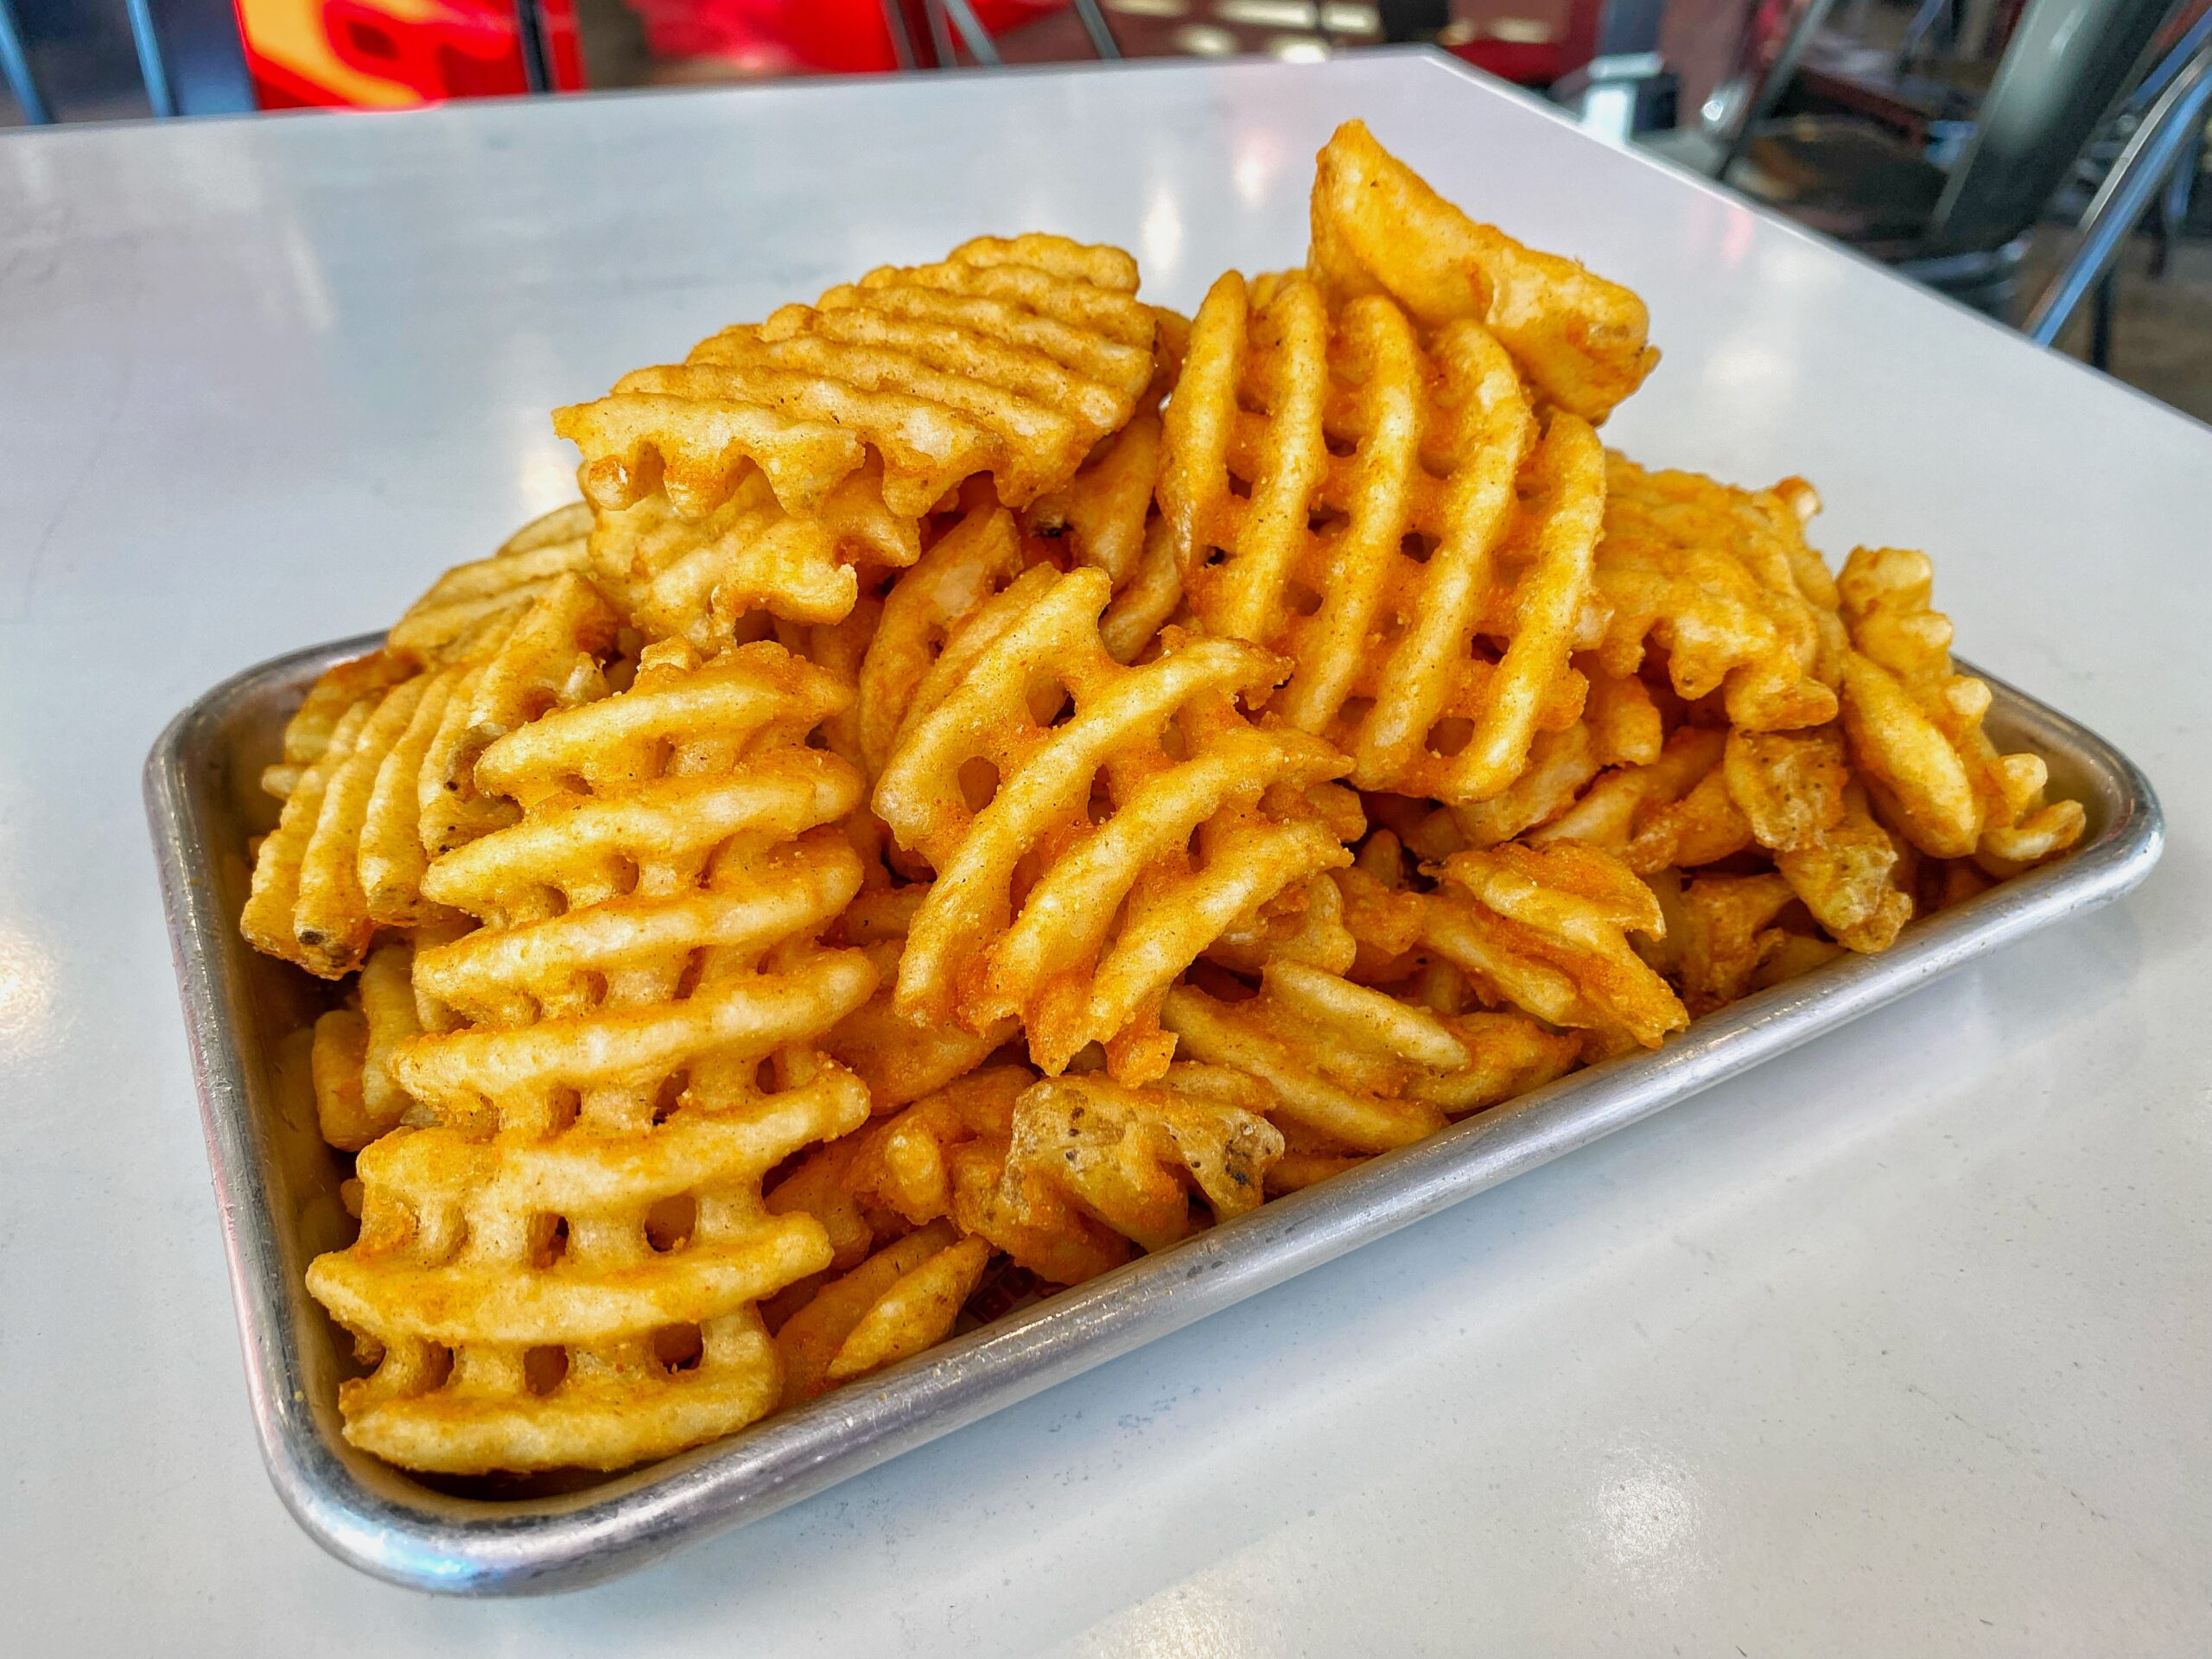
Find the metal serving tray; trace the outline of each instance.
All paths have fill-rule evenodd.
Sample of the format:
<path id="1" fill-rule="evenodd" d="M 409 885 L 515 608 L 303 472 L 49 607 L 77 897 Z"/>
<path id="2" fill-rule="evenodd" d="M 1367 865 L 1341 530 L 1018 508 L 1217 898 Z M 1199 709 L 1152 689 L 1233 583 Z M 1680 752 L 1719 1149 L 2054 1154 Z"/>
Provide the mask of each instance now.
<path id="1" fill-rule="evenodd" d="M 2056 790 L 2085 804 L 2089 831 L 2072 855 L 1910 928 L 1886 954 L 1843 959 L 1705 1018 L 1667 1046 L 1580 1071 L 1389 1155 L 1034 1306 L 712 1446 L 562 1494 L 497 1502 L 437 1491 L 353 1449 L 342 1440 L 336 1406 L 342 1339 L 302 1284 L 305 1261 L 346 1239 L 337 1163 L 316 1136 L 302 1036 L 323 995 L 301 974 L 250 950 L 235 925 L 250 880 L 245 841 L 275 816 L 257 782 L 306 685 L 334 660 L 374 648 L 377 635 L 283 656 L 213 688 L 168 727 L 149 757 L 145 787 L 260 1443 L 278 1494 L 308 1532 L 340 1559 L 393 1583 L 460 1594 L 511 1594 L 576 1587 L 633 1569 L 688 1541 L 758 1518 L 1607 1134 L 1887 1002 L 2018 937 L 2115 898 L 2143 880 L 2162 850 L 2160 809 L 2144 774 L 2100 737 L 1993 679 L 1993 734 L 2049 757 Z"/>

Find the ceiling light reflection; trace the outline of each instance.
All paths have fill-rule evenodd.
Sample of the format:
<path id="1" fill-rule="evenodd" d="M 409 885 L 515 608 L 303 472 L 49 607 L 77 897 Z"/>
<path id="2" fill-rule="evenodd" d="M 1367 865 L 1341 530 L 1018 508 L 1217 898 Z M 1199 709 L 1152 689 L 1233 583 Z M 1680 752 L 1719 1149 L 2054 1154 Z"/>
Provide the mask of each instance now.
<path id="1" fill-rule="evenodd" d="M 54 965 L 50 957 L 18 931 L 0 929 L 0 1058 L 28 1054 L 48 1046 L 51 1034 Z"/>
<path id="2" fill-rule="evenodd" d="M 1154 194 L 1140 228 L 1144 253 L 1141 264 L 1148 279 L 1166 284 L 1179 267 L 1185 232 L 1179 205 L 1172 193 L 1162 188 Z"/>

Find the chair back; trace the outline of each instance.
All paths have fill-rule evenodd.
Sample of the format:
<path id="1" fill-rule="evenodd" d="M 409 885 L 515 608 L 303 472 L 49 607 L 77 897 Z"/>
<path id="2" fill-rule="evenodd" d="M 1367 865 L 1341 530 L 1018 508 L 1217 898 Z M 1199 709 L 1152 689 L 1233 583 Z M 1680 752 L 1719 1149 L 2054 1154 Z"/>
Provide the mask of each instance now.
<path id="1" fill-rule="evenodd" d="M 1973 136 L 1936 208 L 1927 250 L 1933 254 L 1997 250 L 2033 225 L 2137 70 L 2174 0 L 2031 0 L 1983 102 Z"/>

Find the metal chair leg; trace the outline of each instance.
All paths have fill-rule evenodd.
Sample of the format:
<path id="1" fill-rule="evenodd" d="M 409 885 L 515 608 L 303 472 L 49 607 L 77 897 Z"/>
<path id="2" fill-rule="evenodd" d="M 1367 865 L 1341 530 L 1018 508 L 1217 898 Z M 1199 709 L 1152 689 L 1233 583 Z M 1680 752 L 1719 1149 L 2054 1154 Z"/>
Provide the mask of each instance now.
<path id="1" fill-rule="evenodd" d="M 2206 44 L 2162 91 L 2151 111 L 2133 132 L 2079 223 L 2076 247 L 2034 304 L 2022 331 L 2041 346 L 2051 346 L 2078 305 L 2113 268 L 2130 233 L 2192 143 L 2212 101 L 2212 43 Z"/>
<path id="2" fill-rule="evenodd" d="M 912 70 L 919 67 L 904 7 L 899 0 L 880 0 L 880 8 L 897 67 L 902 71 Z"/>
<path id="3" fill-rule="evenodd" d="M 28 124 L 50 124 L 54 118 L 32 69 L 23 37 L 10 0 L 0 0 L 0 71 Z"/>
<path id="4" fill-rule="evenodd" d="M 2108 270 L 2096 286 L 2092 296 L 2091 335 L 2088 360 L 2093 366 L 2102 372 L 2110 372 L 2116 293 L 2117 270 Z"/>
<path id="5" fill-rule="evenodd" d="M 1072 3 L 1096 56 L 1102 60 L 1120 60 L 1123 54 L 1097 0 L 1072 0 Z"/>
<path id="6" fill-rule="evenodd" d="M 516 29 L 518 50 L 523 71 L 526 92 L 531 94 L 548 94 L 553 86 L 549 52 L 542 18 L 536 0 L 511 0 Z M 143 4 L 146 0 L 133 0 L 134 4 Z"/>
<path id="7" fill-rule="evenodd" d="M 990 35 L 982 24 L 969 0 L 935 0 L 970 55 L 979 66 L 995 67 L 1002 65 L 1002 60 Z M 943 67 L 951 67 L 950 57 L 947 54 Z"/>
<path id="8" fill-rule="evenodd" d="M 175 116 L 177 110 L 162 48 L 148 0 L 126 0 L 126 7 L 143 79 L 152 114 L 158 118 Z"/>

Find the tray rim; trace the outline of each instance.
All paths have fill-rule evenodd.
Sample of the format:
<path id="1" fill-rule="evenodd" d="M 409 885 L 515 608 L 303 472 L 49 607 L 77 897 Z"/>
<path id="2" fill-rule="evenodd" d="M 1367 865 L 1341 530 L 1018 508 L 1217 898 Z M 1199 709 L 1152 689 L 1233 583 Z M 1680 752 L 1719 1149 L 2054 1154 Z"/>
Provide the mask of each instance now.
<path id="1" fill-rule="evenodd" d="M 371 632 L 283 653 L 226 678 L 194 700 L 164 728 L 146 760 L 143 781 L 258 1442 L 276 1494 L 305 1531 L 334 1556 L 373 1576 L 406 1587 L 458 1595 L 509 1595 L 580 1588 L 634 1570 L 683 1543 L 760 1517 L 1669 1106 L 1913 990 L 2016 938 L 2116 899 L 2145 879 L 2164 850 L 2163 814 L 2149 779 L 2123 753 L 2066 715 L 1972 665 L 1996 694 L 1993 712 L 2085 772 L 2106 820 L 2069 855 L 1919 923 L 1881 957 L 1848 957 L 1707 1016 L 1662 1047 L 1589 1067 L 1258 1210 L 730 1437 L 561 1497 L 503 1502 L 451 1497 L 421 1486 L 336 1439 L 334 1403 L 309 1398 L 301 1351 L 322 1319 L 290 1263 L 299 1249 L 280 1232 L 254 1073 L 244 1058 L 251 1027 L 234 969 L 246 950 L 208 875 L 211 845 L 190 785 L 246 704 L 383 642 Z"/>

